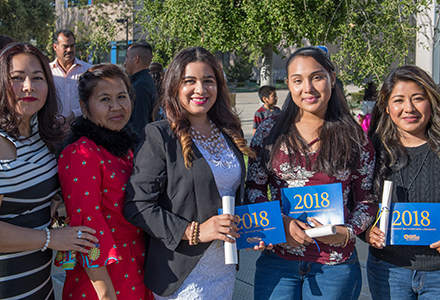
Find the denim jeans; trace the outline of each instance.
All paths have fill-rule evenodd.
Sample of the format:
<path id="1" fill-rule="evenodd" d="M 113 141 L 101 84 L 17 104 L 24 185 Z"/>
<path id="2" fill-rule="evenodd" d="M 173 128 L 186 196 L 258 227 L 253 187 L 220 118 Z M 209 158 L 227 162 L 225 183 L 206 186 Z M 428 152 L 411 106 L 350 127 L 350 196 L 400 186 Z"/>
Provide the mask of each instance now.
<path id="1" fill-rule="evenodd" d="M 420 300 L 435 299 L 440 299 L 440 271 L 416 271 L 396 266 L 376 258 L 376 257 L 369 253 L 367 264 L 367 270 L 370 293 L 371 293 L 373 299 L 384 300 L 407 300 L 416 299 Z"/>
<path id="2" fill-rule="evenodd" d="M 281 300 L 321 299 L 330 300 L 353 300 L 358 299 L 361 291 L 362 284 L 361 271 L 356 250 L 346 262 L 336 265 L 325 265 L 318 263 L 286 260 L 269 251 L 264 251 L 256 262 L 256 267 L 254 287 L 254 300 L 266 300 L 268 299 Z"/>

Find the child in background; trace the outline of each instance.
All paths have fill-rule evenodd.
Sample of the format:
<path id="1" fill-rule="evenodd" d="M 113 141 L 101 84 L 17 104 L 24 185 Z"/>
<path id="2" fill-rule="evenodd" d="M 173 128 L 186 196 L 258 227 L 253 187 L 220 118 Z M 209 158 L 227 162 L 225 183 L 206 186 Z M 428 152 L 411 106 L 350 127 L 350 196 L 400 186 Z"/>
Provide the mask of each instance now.
<path id="1" fill-rule="evenodd" d="M 258 93 L 260 100 L 264 103 L 256 112 L 254 116 L 253 129 L 253 135 L 259 125 L 264 119 L 278 114 L 281 112 L 280 108 L 275 106 L 277 102 L 278 97 L 277 96 L 276 89 L 274 86 L 267 85 L 260 87 Z"/>
<path id="2" fill-rule="evenodd" d="M 377 88 L 374 82 L 369 82 L 365 91 L 362 103 L 361 113 L 358 116 L 358 121 L 359 123 L 362 127 L 365 132 L 368 132 L 369 126 L 370 126 L 371 116 L 374 107 L 376 103 L 377 92 Z"/>

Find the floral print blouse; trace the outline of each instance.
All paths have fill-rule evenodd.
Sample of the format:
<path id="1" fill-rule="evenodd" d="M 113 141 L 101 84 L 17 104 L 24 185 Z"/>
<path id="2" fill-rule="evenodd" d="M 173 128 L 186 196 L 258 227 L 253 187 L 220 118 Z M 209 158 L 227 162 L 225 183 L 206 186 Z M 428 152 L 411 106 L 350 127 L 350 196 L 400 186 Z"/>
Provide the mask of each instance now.
<path id="1" fill-rule="evenodd" d="M 281 188 L 309 186 L 336 183 L 341 183 L 343 190 L 344 213 L 345 223 L 350 235 L 348 244 L 344 247 L 340 244 L 325 244 L 318 241 L 319 249 L 316 244 L 303 245 L 292 247 L 286 243 L 275 246 L 273 251 L 282 258 L 289 260 L 296 260 L 321 263 L 322 264 L 337 264 L 343 262 L 349 258 L 354 250 L 356 236 L 368 228 L 376 216 L 377 206 L 373 202 L 370 193 L 375 161 L 375 155 L 373 146 L 370 140 L 365 136 L 365 143 L 362 148 L 354 173 L 349 170 L 342 170 L 331 176 L 321 172 L 316 172 L 306 167 L 305 157 L 300 158 L 301 164 L 291 166 L 289 162 L 289 152 L 286 145 L 282 143 L 273 163 L 273 173 L 267 174 L 260 166 L 260 158 L 254 159 L 249 158 L 246 188 L 246 193 L 250 203 L 258 203 L 268 201 L 268 192 L 271 192 L 271 200 L 277 200 L 281 202 Z M 265 140 L 268 136 L 276 121 L 277 117 L 272 117 L 265 120 L 258 128 L 251 142 L 251 147 L 258 156 Z M 309 153 L 310 166 L 314 163 L 320 150 Z M 350 192 L 352 192 L 353 206 L 351 212 L 347 206 Z"/>

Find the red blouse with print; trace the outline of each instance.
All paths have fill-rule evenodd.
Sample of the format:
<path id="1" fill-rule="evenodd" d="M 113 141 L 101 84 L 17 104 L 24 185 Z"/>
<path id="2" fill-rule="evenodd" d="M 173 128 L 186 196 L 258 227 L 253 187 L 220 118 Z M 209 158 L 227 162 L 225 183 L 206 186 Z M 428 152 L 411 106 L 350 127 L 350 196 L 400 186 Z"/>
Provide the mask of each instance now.
<path id="1" fill-rule="evenodd" d="M 302 245 L 294 248 L 286 243 L 274 246 L 274 252 L 284 259 L 305 261 L 326 264 L 338 264 L 348 259 L 354 251 L 355 237 L 368 228 L 375 218 L 377 210 L 377 206 L 372 201 L 370 193 L 375 161 L 375 155 L 373 146 L 370 140 L 366 137 L 355 171 L 345 170 L 331 176 L 321 172 L 316 172 L 306 167 L 305 157 L 301 157 L 301 164 L 291 166 L 289 162 L 289 152 L 286 145 L 282 143 L 273 163 L 273 172 L 269 175 L 261 168 L 259 157 L 255 160 L 249 158 L 246 188 L 247 197 L 251 203 L 255 203 L 268 201 L 267 193 L 269 187 L 272 200 L 281 200 L 281 188 L 307 186 L 336 183 L 342 183 L 343 192 L 345 223 L 350 235 L 348 244 L 344 248 L 342 244 L 331 245 L 318 242 L 319 250 L 316 244 Z M 258 128 L 251 142 L 251 147 L 258 155 L 264 143 L 275 123 L 277 117 L 272 117 L 265 120 Z M 351 191 L 354 201 L 353 209 L 350 211 L 347 206 L 348 197 Z M 312 166 L 317 157 L 319 150 L 308 155 Z"/>
<path id="2" fill-rule="evenodd" d="M 66 278 L 63 290 L 63 299 L 99 299 L 84 268 L 93 268 L 106 266 L 116 292 L 118 299 L 154 299 L 151 292 L 144 286 L 143 282 L 145 250 L 144 233 L 139 229 L 125 220 L 123 216 L 123 209 L 125 201 L 125 188 L 133 167 L 133 155 L 131 151 L 126 157 L 117 157 L 87 138 L 83 137 L 66 147 L 61 154 L 58 162 L 59 166 L 59 176 L 66 207 L 67 215 L 70 220 L 70 226 L 84 225 L 96 230 L 95 236 L 99 239 L 98 247 L 89 250 L 87 255 L 75 251 L 67 252 L 59 252 L 56 259 L 57 264 L 66 269 Z"/>

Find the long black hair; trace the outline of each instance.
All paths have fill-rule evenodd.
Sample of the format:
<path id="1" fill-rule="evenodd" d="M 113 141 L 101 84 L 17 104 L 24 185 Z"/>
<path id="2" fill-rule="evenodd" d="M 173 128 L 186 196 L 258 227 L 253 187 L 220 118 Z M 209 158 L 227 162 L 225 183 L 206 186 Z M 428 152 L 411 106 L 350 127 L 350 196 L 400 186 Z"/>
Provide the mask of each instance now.
<path id="1" fill-rule="evenodd" d="M 366 137 L 362 129 L 352 117 L 342 89 L 340 85 L 335 84 L 330 97 L 324 119 L 324 122 L 319 132 L 319 138 L 321 143 L 319 152 L 315 163 L 311 166 L 307 155 L 310 151 L 307 143 L 301 136 L 295 124 L 295 119 L 301 109 L 294 102 L 290 93 L 288 95 L 283 106 L 281 114 L 278 117 L 266 141 L 260 154 L 262 162 L 265 162 L 263 167 L 268 171 L 272 171 L 272 167 L 274 159 L 278 152 L 282 143 L 286 145 L 290 153 L 290 165 L 299 163 L 301 154 L 305 156 L 307 165 L 317 172 L 323 172 L 329 175 L 334 175 L 339 171 L 354 170 L 358 158 L 360 154 L 361 148 L 366 143 Z M 288 58 L 286 65 L 287 72 L 290 64 L 295 63 L 295 59 L 299 57 L 308 57 L 312 58 L 326 69 L 330 74 L 334 74 L 334 67 L 328 54 L 323 50 L 317 47 L 305 47 L 297 50 Z"/>

